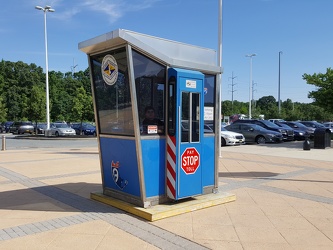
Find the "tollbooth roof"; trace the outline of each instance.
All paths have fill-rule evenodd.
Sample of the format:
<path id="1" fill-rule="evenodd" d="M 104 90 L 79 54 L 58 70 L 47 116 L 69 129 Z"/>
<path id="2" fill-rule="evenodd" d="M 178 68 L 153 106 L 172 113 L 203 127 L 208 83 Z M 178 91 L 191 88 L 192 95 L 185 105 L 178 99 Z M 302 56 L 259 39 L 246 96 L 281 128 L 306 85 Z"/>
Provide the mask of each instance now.
<path id="1" fill-rule="evenodd" d="M 78 48 L 87 54 L 92 54 L 113 48 L 123 44 L 129 44 L 140 51 L 147 53 L 156 58 L 164 62 L 171 67 L 175 67 L 184 68 L 208 72 L 215 74 L 222 72 L 220 68 L 217 64 L 217 54 L 215 50 L 169 40 L 122 29 L 118 29 L 91 39 L 79 43 Z"/>

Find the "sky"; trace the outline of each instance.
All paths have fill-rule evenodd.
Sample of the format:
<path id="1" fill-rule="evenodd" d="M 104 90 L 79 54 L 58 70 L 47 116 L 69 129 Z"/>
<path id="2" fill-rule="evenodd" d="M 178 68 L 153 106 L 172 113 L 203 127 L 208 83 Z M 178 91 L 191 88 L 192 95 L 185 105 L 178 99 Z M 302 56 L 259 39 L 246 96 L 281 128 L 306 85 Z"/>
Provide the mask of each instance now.
<path id="1" fill-rule="evenodd" d="M 87 56 L 77 48 L 79 43 L 117 29 L 125 29 L 167 39 L 217 50 L 219 45 L 218 40 L 218 0 L 53 0 L 12 0 L 2 2 L 0 12 L 0 58 L 6 61 L 32 63 L 45 68 L 44 13 L 34 7 L 50 5 L 56 11 L 47 13 L 48 66 L 50 71 L 73 72 L 87 69 L 88 63 Z M 308 92 L 314 90 L 314 86 L 306 83 L 302 78 L 303 74 L 325 73 L 327 68 L 332 67 L 333 49 L 332 14 L 333 0 L 223 0 L 222 31 L 222 100 L 235 100 L 248 103 L 249 95 L 251 59 L 245 55 L 256 54 L 252 60 L 253 99 L 257 100 L 264 96 L 274 96 L 278 101 L 279 74 L 280 76 L 280 101 L 290 99 L 294 102 L 311 103 L 312 99 L 307 98 Z"/>

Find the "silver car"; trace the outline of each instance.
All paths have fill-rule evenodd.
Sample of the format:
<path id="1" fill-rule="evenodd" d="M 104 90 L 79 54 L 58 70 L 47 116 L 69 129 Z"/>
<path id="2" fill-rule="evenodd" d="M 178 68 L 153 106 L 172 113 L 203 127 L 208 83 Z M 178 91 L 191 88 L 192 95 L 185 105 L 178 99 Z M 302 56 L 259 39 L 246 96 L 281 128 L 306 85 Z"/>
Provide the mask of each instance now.
<path id="1" fill-rule="evenodd" d="M 74 129 L 70 127 L 65 123 L 52 123 L 50 127 L 50 133 L 51 135 L 60 136 L 72 136 L 76 135 L 76 133 Z"/>

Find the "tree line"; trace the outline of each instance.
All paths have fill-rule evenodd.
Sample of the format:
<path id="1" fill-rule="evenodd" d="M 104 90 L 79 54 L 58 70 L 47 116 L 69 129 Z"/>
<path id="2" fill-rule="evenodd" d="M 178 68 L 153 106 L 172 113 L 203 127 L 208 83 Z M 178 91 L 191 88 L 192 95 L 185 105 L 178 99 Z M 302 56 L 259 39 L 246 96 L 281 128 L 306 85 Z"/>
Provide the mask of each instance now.
<path id="1" fill-rule="evenodd" d="M 1 60 L 0 65 L 0 122 L 7 121 L 26 121 L 41 122 L 46 121 L 46 75 L 43 71 L 43 69 L 35 64 L 27 64 L 21 61 L 15 62 Z M 49 72 L 49 97 L 50 121 L 65 121 L 69 122 L 82 121 L 94 121 L 94 117 L 92 97 L 90 81 L 89 69 L 73 73 L 69 72 L 65 73 L 52 71 Z"/>
<path id="2" fill-rule="evenodd" d="M 302 78 L 308 84 L 316 86 L 316 90 L 309 92 L 308 97 L 313 99 L 313 103 L 306 103 L 294 102 L 290 99 L 281 102 L 281 108 L 279 113 L 278 107 L 278 103 L 273 96 L 265 96 L 253 101 L 251 104 L 252 108 L 252 118 L 259 118 L 260 115 L 264 115 L 265 119 L 278 119 L 276 118 L 293 121 L 298 120 L 333 121 L 333 71 L 331 68 L 327 68 L 325 73 L 303 74 Z M 235 114 L 249 114 L 249 102 L 229 101 L 222 101 L 222 112 L 224 117 L 226 117 Z"/>
<path id="3" fill-rule="evenodd" d="M 15 62 L 1 60 L 0 65 L 0 122 L 7 121 L 20 121 L 27 120 L 37 122 L 42 122 L 46 120 L 46 97 L 45 84 L 46 76 L 42 68 L 34 64 L 27 64 L 21 61 Z M 290 99 L 281 102 L 281 111 L 278 110 L 278 104 L 276 100 L 273 96 L 265 96 L 253 101 L 252 105 L 252 118 L 259 118 L 260 115 L 264 115 L 265 119 L 278 118 L 289 120 L 311 120 L 324 121 L 333 120 L 333 70 L 329 67 L 325 73 L 321 73 L 310 75 L 305 73 L 302 77 L 309 84 L 315 85 L 317 87 L 315 91 L 310 92 L 308 96 L 315 101 L 312 103 L 304 103 L 294 102 Z M 85 70 L 73 73 L 69 72 L 65 73 L 52 71 L 49 72 L 49 83 L 50 117 L 51 121 L 65 121 L 69 122 L 86 121 L 94 121 L 94 114 L 90 80 L 89 68 Z M 222 102 L 222 112 L 224 117 L 236 114 L 248 114 L 248 102 L 230 101 L 227 100 Z"/>

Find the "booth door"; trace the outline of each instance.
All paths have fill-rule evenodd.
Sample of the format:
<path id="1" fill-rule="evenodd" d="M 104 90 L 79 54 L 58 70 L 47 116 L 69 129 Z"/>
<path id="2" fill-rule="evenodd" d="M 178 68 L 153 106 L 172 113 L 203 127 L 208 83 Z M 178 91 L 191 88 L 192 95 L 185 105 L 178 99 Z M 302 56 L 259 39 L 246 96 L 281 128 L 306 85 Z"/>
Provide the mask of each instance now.
<path id="1" fill-rule="evenodd" d="M 202 168 L 201 159 L 203 132 L 203 119 L 201 119 L 202 110 L 201 103 L 201 93 L 185 90 L 180 93 L 181 98 L 179 118 L 180 122 L 180 129 L 177 131 L 181 131 L 180 138 L 179 162 L 178 166 L 179 168 L 177 181 L 178 183 L 178 197 L 183 198 L 200 194 L 202 193 Z"/>

